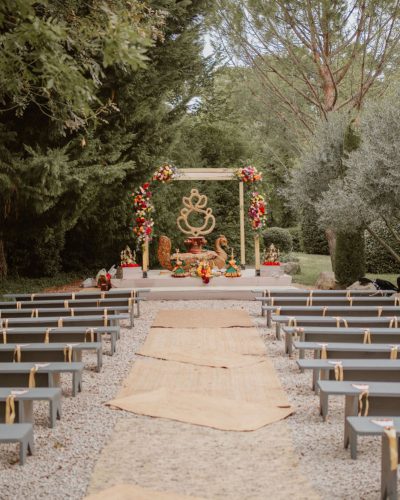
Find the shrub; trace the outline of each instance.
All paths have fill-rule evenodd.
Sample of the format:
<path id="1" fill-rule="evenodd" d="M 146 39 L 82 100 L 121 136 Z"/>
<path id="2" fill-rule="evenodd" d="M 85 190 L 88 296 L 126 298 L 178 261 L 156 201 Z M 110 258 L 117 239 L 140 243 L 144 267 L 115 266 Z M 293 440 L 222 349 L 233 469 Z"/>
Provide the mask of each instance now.
<path id="1" fill-rule="evenodd" d="M 295 227 L 291 227 L 287 228 L 292 237 L 292 242 L 293 248 L 291 249 L 295 252 L 302 252 L 301 237 L 301 235 L 300 226 L 293 226 Z"/>
<path id="2" fill-rule="evenodd" d="M 263 238 L 265 247 L 267 250 L 272 243 L 275 247 L 279 249 L 280 253 L 291 253 L 293 246 L 293 242 L 292 237 L 290 233 L 287 229 L 276 227 L 272 227 L 263 232 Z"/>
<path id="3" fill-rule="evenodd" d="M 400 273 L 400 264 L 393 258 L 391 254 L 384 249 L 367 231 L 365 234 L 365 244 L 366 266 L 367 272 L 380 274 L 383 273 Z M 372 228 L 377 234 L 380 237 L 392 247 L 400 252 L 399 245 L 395 240 L 393 236 L 383 223 L 376 222 L 372 224 Z M 395 229 L 400 230 L 400 227 Z"/>
<path id="4" fill-rule="evenodd" d="M 300 227 L 301 237 L 301 247 L 304 252 L 310 254 L 329 255 L 329 248 L 324 231 L 317 225 L 317 215 L 315 211 L 311 206 L 303 209 L 301 217 L 301 223 Z"/>
<path id="5" fill-rule="evenodd" d="M 336 238 L 335 267 L 335 277 L 340 286 L 346 287 L 353 283 L 365 274 L 365 249 L 364 236 L 362 232 L 357 232 L 353 233 L 337 233 Z"/>

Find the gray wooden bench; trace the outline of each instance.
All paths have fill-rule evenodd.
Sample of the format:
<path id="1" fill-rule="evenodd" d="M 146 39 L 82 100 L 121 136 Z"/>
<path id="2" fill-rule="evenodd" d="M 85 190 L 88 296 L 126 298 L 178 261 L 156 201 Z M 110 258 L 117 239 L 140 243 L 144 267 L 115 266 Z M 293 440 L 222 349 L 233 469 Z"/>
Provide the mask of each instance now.
<path id="1" fill-rule="evenodd" d="M 320 396 L 320 412 L 323 420 L 326 420 L 328 414 L 329 396 L 345 396 L 344 437 L 344 447 L 347 448 L 350 442 L 350 432 L 347 417 L 352 416 L 357 416 L 360 410 L 359 403 L 359 397 L 362 392 L 367 392 L 368 400 L 368 416 L 400 416 L 400 384 L 396 382 L 365 382 L 361 383 L 346 381 L 341 382 L 333 381 L 319 380 L 318 384 Z M 351 444 L 351 457 L 356 460 L 357 452 L 357 443 L 356 436 L 353 436 L 353 441 Z M 365 412 L 367 398 L 364 394 L 362 401 L 361 413 Z M 367 385 L 368 389 L 361 387 Z"/>
<path id="2" fill-rule="evenodd" d="M 313 375 L 312 380 L 312 388 L 317 391 L 317 386 L 316 384 L 319 379 L 324 380 L 335 380 L 335 361 L 341 365 L 343 369 L 343 380 L 359 381 L 390 382 L 400 382 L 400 360 L 380 359 L 351 359 L 335 360 L 313 359 L 300 359 L 296 361 L 300 369 L 305 370 L 312 370 Z"/>
<path id="3" fill-rule="evenodd" d="M 255 300 L 261 302 L 261 313 L 264 317 L 265 313 L 262 307 L 263 305 L 276 307 L 283 306 L 346 306 L 350 305 L 355 306 L 369 306 L 398 305 L 399 301 L 398 297 L 393 295 L 389 296 L 376 295 L 370 296 L 354 296 L 348 297 L 344 295 L 332 296 L 312 296 L 303 295 L 299 296 L 287 296 L 255 297 Z"/>
<path id="4" fill-rule="evenodd" d="M 28 326 L 26 327 L 13 327 L 0 330 L 0 342 L 20 344 L 27 343 L 42 343 L 48 340 L 50 344 L 54 342 L 66 344 L 91 342 L 93 333 L 93 342 L 99 343 L 102 339 L 102 335 L 110 335 L 111 346 L 110 349 L 110 354 L 113 355 L 116 348 L 116 342 L 119 335 L 120 326 L 109 326 L 107 327 L 99 326 L 91 328 L 87 327 L 46 327 L 42 326 L 36 327 Z"/>
<path id="5" fill-rule="evenodd" d="M 377 317 L 400 316 L 400 306 L 352 306 L 348 305 L 346 306 L 262 306 L 262 308 L 267 314 L 267 327 L 271 328 L 272 322 L 272 315 L 276 316 L 279 315 L 298 318 L 303 316 L 332 317 L 354 317 Z"/>
<path id="6" fill-rule="evenodd" d="M 276 330 L 276 335 L 277 339 L 281 338 L 280 333 L 281 325 L 304 327 L 309 327 L 313 326 L 322 327 L 356 327 L 365 329 L 380 328 L 396 328 L 400 327 L 400 316 L 388 317 L 372 317 L 364 316 L 360 317 L 344 316 L 337 317 L 311 316 L 300 316 L 296 317 L 290 316 L 273 315 L 271 319 L 275 322 Z"/>
<path id="7" fill-rule="evenodd" d="M 29 362 L 23 362 L 19 363 L 0 363 L 0 387 L 28 387 L 31 370 L 38 366 L 36 373 L 34 375 L 35 387 L 60 387 L 60 373 L 68 373 L 72 374 L 72 395 L 75 396 L 82 390 L 82 374 L 84 367 L 83 362 L 63 362 L 45 363 L 41 364 Z"/>
<path id="8" fill-rule="evenodd" d="M 330 343 L 334 342 L 343 343 L 357 343 L 364 342 L 366 328 L 355 327 L 343 328 L 315 326 L 293 327 L 283 326 L 283 330 L 285 337 L 285 352 L 292 356 L 294 339 L 299 337 L 301 341 L 324 343 Z M 400 343 L 400 328 L 390 328 L 368 327 L 371 343 L 394 344 Z"/>
<path id="9" fill-rule="evenodd" d="M 139 302 L 146 299 L 138 297 L 131 298 L 129 297 L 116 297 L 118 298 L 95 299 L 53 300 L 13 301 L 4 301 L 0 302 L 0 310 L 4 310 L 8 309 L 13 310 L 22 310 L 27 309 L 31 310 L 40 309 L 47 309 L 51 308 L 55 309 L 68 308 L 75 310 L 79 308 L 98 308 L 100 311 L 106 308 L 111 310 L 115 307 L 127 307 L 126 311 L 129 312 L 131 320 L 131 326 L 134 326 L 134 305 L 137 304 L 137 316 L 139 316 Z M 118 312 L 123 312 L 123 309 L 119 309 Z"/>
<path id="10" fill-rule="evenodd" d="M 22 423 L 27 422 L 33 423 L 33 401 L 49 401 L 49 425 L 52 429 L 56 424 L 56 420 L 61 418 L 61 402 L 62 394 L 60 388 L 0 388 L 0 416 L 1 422 L 4 422 L 5 414 L 5 404 L 8 396 L 14 394 L 15 398 L 16 422 Z"/>
<path id="11" fill-rule="evenodd" d="M 312 351 L 314 354 L 314 358 L 321 358 L 321 352 L 324 351 L 327 359 L 385 359 L 393 359 L 398 357 L 398 350 L 400 350 L 400 335 L 398 335 L 399 345 L 395 344 L 366 343 L 328 342 L 330 343 L 309 342 L 295 341 L 293 344 L 295 349 L 299 350 L 299 358 L 303 360 L 305 351 Z"/>
<path id="12" fill-rule="evenodd" d="M 348 417 L 348 421 L 351 435 L 380 436 L 382 440 L 381 453 L 381 500 L 397 500 L 397 467 L 391 466 L 390 453 L 390 442 L 384 431 L 384 426 L 374 423 L 373 420 L 380 422 L 385 423 L 382 418 L 358 417 Z M 397 456 L 399 452 L 399 444 L 398 446 L 400 431 L 400 417 L 389 417 L 388 420 L 392 421 L 396 434 Z"/>
<path id="13" fill-rule="evenodd" d="M 14 443 L 16 442 L 20 444 L 19 459 L 20 466 L 25 464 L 27 454 L 32 455 L 34 452 L 34 445 L 33 428 L 32 424 L 28 423 L 18 423 L 16 424 L 0 424 L 0 443 Z"/>
<path id="14" fill-rule="evenodd" d="M 31 318 L 0 318 L 0 331 L 4 329 L 18 327 L 23 327 L 23 328 L 40 326 L 41 327 L 83 327 L 90 328 L 114 326 L 119 326 L 119 321 L 130 318 L 128 314 L 119 314 L 116 315 L 79 316 L 62 316 Z M 120 334 L 118 329 L 117 336 Z"/>
<path id="15" fill-rule="evenodd" d="M 82 351 L 95 351 L 97 359 L 96 368 L 97 372 L 100 372 L 102 365 L 102 342 L 96 342 L 62 343 L 58 342 L 46 343 L 39 342 L 37 343 L 12 343 L 0 344 L 0 362 L 12 362 L 16 361 L 23 362 L 68 362 L 71 356 L 71 361 L 76 362 L 82 362 Z"/>
<path id="16" fill-rule="evenodd" d="M 83 300 L 92 299 L 96 300 L 122 298 L 140 299 L 136 301 L 137 309 L 137 315 L 140 316 L 140 309 L 139 307 L 142 294 L 150 292 L 150 288 L 113 289 L 115 288 L 103 292 L 99 290 L 93 291 L 67 292 L 57 292 L 53 293 L 49 292 L 43 292 L 28 294 L 6 294 L 2 296 L 19 302 L 22 301 L 49 300 Z"/>

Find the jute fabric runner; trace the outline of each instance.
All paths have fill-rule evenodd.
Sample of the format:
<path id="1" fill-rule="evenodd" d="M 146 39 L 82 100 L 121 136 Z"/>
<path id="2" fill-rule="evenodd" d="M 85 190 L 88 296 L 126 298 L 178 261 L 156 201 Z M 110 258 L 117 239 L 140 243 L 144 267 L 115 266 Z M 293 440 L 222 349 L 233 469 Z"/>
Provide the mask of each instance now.
<path id="1" fill-rule="evenodd" d="M 196 500 L 196 497 L 181 495 L 173 493 L 161 492 L 145 488 L 131 484 L 118 484 L 118 485 L 111 487 L 97 493 L 85 497 L 85 500 L 159 500 Z"/>
<path id="2" fill-rule="evenodd" d="M 252 327 L 253 325 L 247 312 L 242 310 L 230 310 L 226 309 L 214 310 L 194 310 L 187 309 L 183 310 L 164 310 L 158 312 L 152 326 L 163 328 L 209 328 Z"/>
<path id="3" fill-rule="evenodd" d="M 149 333 L 144 344 L 137 353 L 142 356 L 207 366 L 231 368 L 251 365 L 265 360 L 266 356 L 264 344 L 260 336 L 255 328 L 198 328 L 194 329 L 186 328 L 152 328 Z"/>
<path id="4" fill-rule="evenodd" d="M 112 406 L 139 414 L 162 417 L 223 430 L 242 431 L 250 431 L 286 417 L 291 414 L 292 410 L 276 376 L 274 369 L 268 360 L 246 367 L 226 369 L 151 359 L 138 359 L 117 398 L 108 403 Z"/>

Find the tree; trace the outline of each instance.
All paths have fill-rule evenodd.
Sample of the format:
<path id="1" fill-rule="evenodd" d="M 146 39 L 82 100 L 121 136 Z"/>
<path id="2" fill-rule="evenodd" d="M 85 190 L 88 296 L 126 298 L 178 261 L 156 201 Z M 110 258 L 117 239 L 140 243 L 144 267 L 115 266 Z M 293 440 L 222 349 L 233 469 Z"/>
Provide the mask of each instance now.
<path id="1" fill-rule="evenodd" d="M 355 231 L 366 230 L 388 252 L 393 256 L 396 261 L 400 263 L 400 235 L 398 228 L 400 217 L 400 202 L 398 194 L 400 189 L 400 176 L 399 171 L 400 147 L 398 139 L 400 132 L 400 111 L 398 105 L 400 91 L 398 90 L 384 99 L 369 103 L 366 107 L 361 119 L 360 127 L 362 140 L 359 148 L 351 153 L 345 163 L 347 168 L 345 176 L 331 184 L 324 193 L 318 205 L 321 223 L 330 225 L 338 231 L 349 230 Z M 384 224 L 393 236 L 395 245 L 384 239 L 374 229 L 374 224 L 377 220 Z"/>
<path id="2" fill-rule="evenodd" d="M 392 71 L 392 61 L 396 58 L 400 32 L 400 9 L 399 0 L 382 1 L 378 0 L 306 0 L 241 1 L 217 0 L 215 25 L 220 44 L 230 57 L 231 62 L 252 67 L 260 79 L 265 95 L 275 98 L 280 108 L 274 107 L 274 111 L 289 124 L 295 118 L 300 126 L 312 133 L 318 119 L 327 119 L 330 112 L 345 109 L 361 109 L 365 96 L 372 88 Z"/>

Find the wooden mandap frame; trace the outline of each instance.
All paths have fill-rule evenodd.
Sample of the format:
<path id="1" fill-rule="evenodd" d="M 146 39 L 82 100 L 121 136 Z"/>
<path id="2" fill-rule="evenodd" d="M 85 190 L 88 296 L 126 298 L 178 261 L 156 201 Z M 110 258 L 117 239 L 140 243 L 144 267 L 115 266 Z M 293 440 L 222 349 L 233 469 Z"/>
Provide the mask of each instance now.
<path id="1" fill-rule="evenodd" d="M 189 168 L 187 169 L 178 169 L 177 174 L 172 181 L 225 181 L 238 180 L 239 186 L 240 229 L 240 258 L 241 266 L 244 270 L 246 264 L 245 247 L 245 225 L 244 202 L 244 183 L 236 178 L 236 169 L 232 168 Z M 256 276 L 260 276 L 260 238 L 258 233 L 254 233 L 255 257 L 255 272 Z M 143 246 L 143 257 L 142 261 L 143 277 L 147 277 L 149 266 L 149 243 L 147 239 Z"/>

